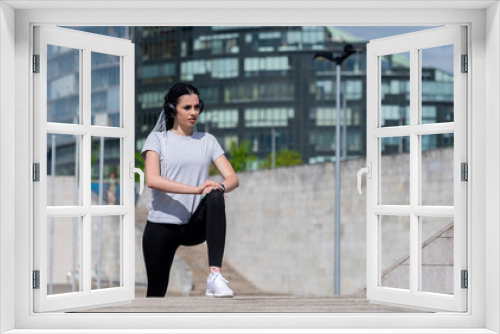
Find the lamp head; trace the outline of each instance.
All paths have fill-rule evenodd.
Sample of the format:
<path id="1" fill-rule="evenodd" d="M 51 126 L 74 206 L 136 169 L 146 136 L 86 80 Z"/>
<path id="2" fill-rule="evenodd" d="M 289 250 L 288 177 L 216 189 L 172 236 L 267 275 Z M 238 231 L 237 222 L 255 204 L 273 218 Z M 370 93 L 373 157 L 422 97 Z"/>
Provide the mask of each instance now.
<path id="1" fill-rule="evenodd" d="M 335 62 L 336 61 L 334 57 L 333 58 L 333 53 L 328 51 L 319 51 L 313 56 L 313 60 L 318 60 L 316 59 L 322 60 L 324 59 Z"/>
<path id="2" fill-rule="evenodd" d="M 351 44 L 346 44 L 344 48 L 344 54 L 348 56 L 354 53 L 359 50 L 353 48 L 355 47 Z"/>
<path id="3" fill-rule="evenodd" d="M 344 47 L 344 51 L 339 55 L 335 57 L 333 56 L 333 52 L 327 51 L 320 51 L 316 52 L 313 58 L 313 60 L 320 59 L 325 59 L 334 62 L 338 65 L 342 64 L 343 61 L 351 55 L 358 51 L 360 51 L 361 50 L 356 48 L 351 44 L 346 44 Z"/>

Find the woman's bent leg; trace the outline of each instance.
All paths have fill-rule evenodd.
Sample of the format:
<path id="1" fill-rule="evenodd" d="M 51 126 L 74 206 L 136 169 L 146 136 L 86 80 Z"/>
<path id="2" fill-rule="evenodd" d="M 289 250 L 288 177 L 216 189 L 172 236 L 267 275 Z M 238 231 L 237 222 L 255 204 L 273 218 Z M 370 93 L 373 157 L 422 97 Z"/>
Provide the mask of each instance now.
<path id="1" fill-rule="evenodd" d="M 180 226 L 171 224 L 152 223 L 148 221 L 143 234 L 143 252 L 148 280 L 147 297 L 164 297 L 167 290 L 169 279 L 169 275 L 175 253 L 179 245 L 180 230 Z"/>
<path id="2" fill-rule="evenodd" d="M 209 262 L 209 266 L 222 267 L 222 263 L 225 245 L 226 227 L 225 202 L 223 192 L 215 190 L 206 196 L 206 202 L 207 207 L 206 216 L 206 233 Z"/>
<path id="3" fill-rule="evenodd" d="M 224 195 L 220 190 L 212 190 L 200 203 L 198 207 L 193 214 L 186 229 L 185 235 L 182 245 L 194 245 L 202 243 L 206 240 L 207 244 L 209 261 L 209 266 L 221 267 L 224 253 L 226 229 L 226 221 Z"/>
<path id="4" fill-rule="evenodd" d="M 208 249 L 209 265 L 212 267 L 221 267 L 223 258 L 225 242 L 226 226 L 225 205 L 223 192 L 216 190 L 212 190 L 201 202 L 187 226 L 185 237 L 183 239 L 184 245 L 191 245 L 198 244 L 206 240 Z M 219 270 L 214 271 L 211 267 L 211 272 L 207 279 L 207 284 L 206 295 L 213 297 L 220 297 L 230 298 L 234 296 L 233 291 L 227 286 L 227 282 L 222 275 Z"/>

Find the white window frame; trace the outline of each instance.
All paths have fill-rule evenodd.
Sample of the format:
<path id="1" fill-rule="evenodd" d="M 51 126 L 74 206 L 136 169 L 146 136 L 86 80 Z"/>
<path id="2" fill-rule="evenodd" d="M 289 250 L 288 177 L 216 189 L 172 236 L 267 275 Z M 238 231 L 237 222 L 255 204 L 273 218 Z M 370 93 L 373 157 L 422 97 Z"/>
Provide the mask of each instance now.
<path id="1" fill-rule="evenodd" d="M 129 40 L 87 33 L 59 27 L 43 26 L 34 27 L 34 52 L 40 56 L 40 72 L 32 76 L 34 83 L 34 151 L 34 161 L 40 164 L 40 181 L 34 184 L 34 249 L 34 270 L 39 270 L 40 287 L 34 291 L 34 309 L 38 312 L 79 309 L 95 305 L 130 302 L 135 296 L 135 222 L 134 186 L 135 117 L 135 75 L 135 46 Z M 47 289 L 48 280 L 47 229 L 50 219 L 58 216 L 78 218 L 81 239 L 76 243 L 81 245 L 80 262 L 80 291 L 50 295 Z M 77 124 L 69 124 L 47 121 L 48 58 L 47 54 L 49 45 L 57 45 L 69 48 L 79 53 L 79 96 L 80 100 L 79 117 Z M 74 135 L 80 144 L 80 194 L 81 202 L 73 206 L 47 205 L 47 158 L 46 139 L 48 133 Z M 120 74 L 119 89 L 120 125 L 113 127 L 91 124 L 91 59 L 93 52 L 114 56 L 118 59 Z M 91 205 L 91 167 L 90 160 L 92 139 L 106 138 L 118 140 L 120 149 L 119 167 L 121 171 L 121 198 L 118 205 Z M 92 289 L 91 266 L 91 227 L 98 217 L 113 216 L 117 218 L 120 248 L 116 260 L 119 264 L 119 286 L 103 289 Z"/>
<path id="2" fill-rule="evenodd" d="M 367 161 L 371 175 L 367 180 L 367 298 L 372 301 L 409 305 L 435 310 L 445 310 L 462 312 L 467 309 L 467 290 L 462 288 L 460 280 L 461 270 L 467 269 L 466 231 L 467 225 L 467 183 L 460 180 L 460 163 L 468 163 L 466 148 L 467 84 L 468 74 L 461 72 L 461 54 L 467 54 L 466 28 L 462 26 L 441 27 L 372 41 L 367 45 Z M 449 62 L 453 62 L 454 78 L 454 118 L 452 122 L 428 124 L 421 122 L 422 77 L 421 50 L 450 44 L 453 48 L 453 55 Z M 420 220 L 424 217 L 439 217 L 442 216 L 454 221 L 453 272 L 453 294 L 432 293 L 422 290 L 422 259 L 420 254 L 422 245 Z M 453 186 L 449 191 L 454 194 L 452 205 L 441 206 L 431 205 L 422 205 L 422 135 L 450 133 L 454 134 L 454 142 L 452 167 L 449 172 L 453 174 Z M 382 97 L 381 93 L 382 81 L 381 56 L 400 54 L 408 51 L 410 58 L 410 81 L 409 124 L 405 126 L 383 126 Z M 410 256 L 408 277 L 409 285 L 406 290 L 382 285 L 381 276 L 382 241 L 384 237 L 381 225 L 384 217 L 404 217 L 400 222 L 409 223 L 409 250 Z M 382 180 L 384 168 L 381 162 L 381 142 L 383 138 L 396 138 L 405 136 L 410 140 L 409 161 L 409 200 L 407 205 L 388 205 L 381 197 L 383 187 Z"/>
<path id="3" fill-rule="evenodd" d="M 253 328 L 255 332 L 284 332 L 283 328 L 302 328 L 299 332 L 346 332 L 341 329 L 351 328 L 350 333 L 415 333 L 411 328 L 419 328 L 421 333 L 499 333 L 500 289 L 499 285 L 500 269 L 499 253 L 500 233 L 498 222 L 500 218 L 500 176 L 497 169 L 500 164 L 500 119 L 498 113 L 500 106 L 500 12 L 497 1 L 475 1 L 452 2 L 436 0 L 432 2 L 405 1 L 401 2 L 370 1 L 370 6 L 365 2 L 272 1 L 252 3 L 244 1 L 218 3 L 196 2 L 200 7 L 187 9 L 187 4 L 171 1 L 160 4 L 126 2 L 69 2 L 29 1 L 25 2 L 7 1 L 0 3 L 0 67 L 2 74 L 0 81 L 0 219 L 0 332 L 35 333 L 58 328 L 65 333 L 84 328 L 92 329 L 87 333 L 100 333 L 122 328 L 133 334 L 132 328 L 140 328 L 136 333 L 147 333 L 149 329 L 162 329 L 164 333 L 175 332 L 175 328 L 189 328 L 198 333 L 209 328 L 233 333 L 235 328 Z M 33 220 L 32 203 L 31 163 L 32 151 L 32 96 L 30 75 L 32 28 L 34 24 L 86 25 L 357 25 L 401 25 L 401 21 L 408 25 L 427 25 L 460 24 L 469 26 L 469 54 L 470 58 L 468 131 L 469 171 L 468 209 L 469 231 L 469 305 L 467 313 L 403 314 L 313 314 L 307 313 L 273 314 L 33 314 L 31 279 L 32 224 Z M 69 6 L 73 8 L 61 10 L 40 10 L 49 6 Z M 139 12 L 136 6 L 165 6 Z M 102 13 L 102 6 L 113 9 Z M 397 5 L 408 9 L 389 9 Z M 122 9 L 130 3 L 133 9 Z M 87 6 L 91 9 L 73 9 Z"/>

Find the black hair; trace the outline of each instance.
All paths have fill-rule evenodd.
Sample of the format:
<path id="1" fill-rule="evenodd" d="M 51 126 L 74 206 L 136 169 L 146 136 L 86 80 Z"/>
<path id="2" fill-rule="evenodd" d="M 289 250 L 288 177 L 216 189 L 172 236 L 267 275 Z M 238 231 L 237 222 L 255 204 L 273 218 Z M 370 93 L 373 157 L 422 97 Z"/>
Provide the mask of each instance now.
<path id="1" fill-rule="evenodd" d="M 179 98 L 184 95 L 196 94 L 199 98 L 199 92 L 197 88 L 191 84 L 183 82 L 178 82 L 173 85 L 167 92 L 164 97 L 163 109 L 165 113 L 166 131 L 170 130 L 173 126 L 174 122 L 174 117 L 177 112 L 175 107 L 178 103 Z M 200 115 L 203 110 L 204 105 L 202 100 L 199 99 L 200 111 Z"/>

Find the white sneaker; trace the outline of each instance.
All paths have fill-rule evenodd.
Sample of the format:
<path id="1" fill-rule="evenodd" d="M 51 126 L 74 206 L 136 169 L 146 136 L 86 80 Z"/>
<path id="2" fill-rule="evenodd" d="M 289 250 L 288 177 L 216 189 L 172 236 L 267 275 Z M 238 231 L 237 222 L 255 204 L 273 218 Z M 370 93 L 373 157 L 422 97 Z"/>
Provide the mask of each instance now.
<path id="1" fill-rule="evenodd" d="M 208 277 L 207 280 L 206 296 L 216 297 L 221 298 L 232 298 L 234 294 L 232 290 L 227 286 L 228 281 L 224 278 L 220 272 L 211 273 Z"/>

